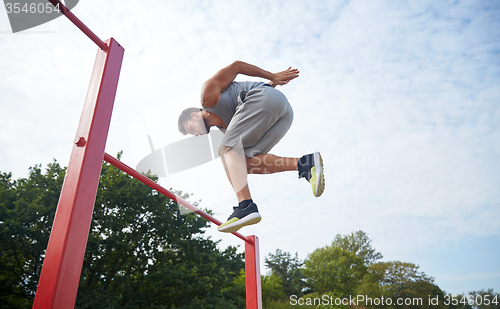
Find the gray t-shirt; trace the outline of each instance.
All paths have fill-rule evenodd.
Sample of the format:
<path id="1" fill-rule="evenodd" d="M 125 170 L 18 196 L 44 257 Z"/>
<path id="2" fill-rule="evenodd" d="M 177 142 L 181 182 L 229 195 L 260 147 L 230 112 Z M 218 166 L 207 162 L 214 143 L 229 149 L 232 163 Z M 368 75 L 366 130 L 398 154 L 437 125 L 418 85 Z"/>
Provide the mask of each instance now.
<path id="1" fill-rule="evenodd" d="M 266 84 L 263 82 L 237 82 L 233 81 L 222 93 L 220 98 L 218 102 L 215 106 L 211 108 L 205 107 L 203 109 L 209 112 L 211 112 L 219 116 L 223 120 L 227 128 L 236 111 L 236 109 L 239 103 L 238 98 L 243 91 L 247 92 L 252 89 L 260 86 Z M 224 131 L 224 129 L 218 128 Z"/>

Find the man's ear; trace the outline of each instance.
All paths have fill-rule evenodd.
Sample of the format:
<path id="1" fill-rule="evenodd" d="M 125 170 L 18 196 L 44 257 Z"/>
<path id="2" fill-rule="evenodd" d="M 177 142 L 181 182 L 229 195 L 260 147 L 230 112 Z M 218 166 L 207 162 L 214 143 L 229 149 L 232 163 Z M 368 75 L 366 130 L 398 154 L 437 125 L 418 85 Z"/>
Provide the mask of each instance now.
<path id="1" fill-rule="evenodd" d="M 200 119 L 203 118 L 202 115 L 202 111 L 197 111 L 199 112 L 192 112 L 191 114 L 192 118 L 196 119 Z"/>

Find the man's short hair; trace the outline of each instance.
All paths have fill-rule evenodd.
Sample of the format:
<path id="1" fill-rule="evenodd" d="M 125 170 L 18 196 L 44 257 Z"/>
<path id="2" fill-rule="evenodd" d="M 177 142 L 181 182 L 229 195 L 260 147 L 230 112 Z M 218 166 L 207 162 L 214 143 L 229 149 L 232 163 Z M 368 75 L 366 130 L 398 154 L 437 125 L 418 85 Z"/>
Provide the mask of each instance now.
<path id="1" fill-rule="evenodd" d="M 192 116 L 190 115 L 194 112 L 195 113 L 202 111 L 202 109 L 201 108 L 193 107 L 189 107 L 191 108 L 186 108 L 186 109 L 182 111 L 179 117 L 178 124 L 178 130 L 184 135 L 188 134 L 187 133 L 183 126 L 184 122 L 191 119 Z"/>

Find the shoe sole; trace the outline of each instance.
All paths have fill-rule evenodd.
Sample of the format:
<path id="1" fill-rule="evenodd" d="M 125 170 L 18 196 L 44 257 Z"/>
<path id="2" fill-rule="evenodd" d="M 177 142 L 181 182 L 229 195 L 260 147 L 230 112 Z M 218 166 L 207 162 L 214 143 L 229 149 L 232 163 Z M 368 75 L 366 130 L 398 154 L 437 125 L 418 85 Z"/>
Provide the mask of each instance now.
<path id="1" fill-rule="evenodd" d="M 260 222 L 261 221 L 261 217 L 259 213 L 251 213 L 243 218 L 238 220 L 223 227 L 218 227 L 218 231 L 226 233 L 233 233 L 245 226 L 256 224 Z"/>
<path id="2" fill-rule="evenodd" d="M 324 169 L 323 165 L 323 161 L 320 153 L 315 151 L 314 155 L 314 159 L 315 167 L 317 175 L 319 175 L 319 181 L 317 181 L 316 186 L 313 193 L 317 197 L 321 196 L 323 194 L 325 187 Z"/>

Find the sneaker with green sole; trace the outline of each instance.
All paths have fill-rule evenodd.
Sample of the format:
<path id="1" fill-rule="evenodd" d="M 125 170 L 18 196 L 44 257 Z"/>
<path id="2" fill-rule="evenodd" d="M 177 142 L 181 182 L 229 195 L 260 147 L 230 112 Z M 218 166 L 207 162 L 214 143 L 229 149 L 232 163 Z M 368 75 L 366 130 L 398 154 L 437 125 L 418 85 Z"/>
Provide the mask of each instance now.
<path id="1" fill-rule="evenodd" d="M 317 198 L 322 195 L 325 188 L 325 181 L 324 174 L 323 161 L 320 152 L 316 152 L 311 154 L 305 155 L 299 159 L 298 166 L 299 178 L 305 178 L 311 185 L 313 193 Z"/>
<path id="2" fill-rule="evenodd" d="M 257 205 L 254 203 L 252 203 L 245 208 L 241 209 L 238 207 L 233 207 L 234 211 L 232 215 L 228 219 L 227 221 L 218 227 L 218 231 L 228 233 L 233 233 L 237 231 L 242 227 L 255 224 L 261 221 L 261 217 L 258 211 Z"/>

